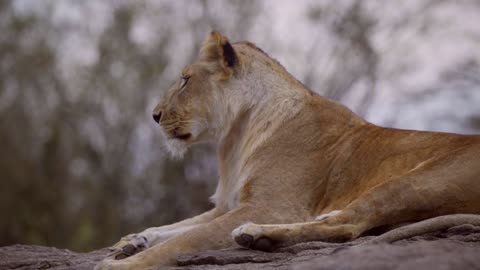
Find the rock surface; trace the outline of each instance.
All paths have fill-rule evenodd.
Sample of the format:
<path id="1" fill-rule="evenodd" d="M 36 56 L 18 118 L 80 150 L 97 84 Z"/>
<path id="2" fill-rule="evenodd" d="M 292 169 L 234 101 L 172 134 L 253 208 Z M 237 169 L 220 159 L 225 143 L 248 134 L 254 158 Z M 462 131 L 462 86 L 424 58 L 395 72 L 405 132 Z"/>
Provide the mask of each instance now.
<path id="1" fill-rule="evenodd" d="M 51 247 L 20 245 L 11 245 L 13 246 L 0 247 L 0 270 L 13 269 L 33 269 L 48 269 L 63 270 L 68 269 L 89 270 L 93 269 L 94 265 L 104 257 L 108 253 L 108 249 L 104 249 L 87 253 L 77 253 L 64 249 L 59 249 Z"/>
<path id="2" fill-rule="evenodd" d="M 216 269 L 220 270 L 237 269 L 359 269 L 404 269 L 408 270 L 419 269 L 480 269 L 480 227 L 469 225 L 461 225 L 444 231 L 418 236 L 391 244 L 359 245 L 372 237 L 363 237 L 352 242 L 339 244 L 319 242 L 302 243 L 289 247 L 282 248 L 270 253 L 240 249 L 232 249 L 216 251 L 209 251 L 197 254 L 181 256 L 177 259 L 179 267 L 158 267 L 154 269 L 188 269 L 197 270 Z M 0 269 L 53 269 L 57 270 L 70 269 L 90 269 L 109 252 L 105 249 L 87 253 L 76 253 L 68 250 L 37 246 L 15 245 L 0 248 Z"/>

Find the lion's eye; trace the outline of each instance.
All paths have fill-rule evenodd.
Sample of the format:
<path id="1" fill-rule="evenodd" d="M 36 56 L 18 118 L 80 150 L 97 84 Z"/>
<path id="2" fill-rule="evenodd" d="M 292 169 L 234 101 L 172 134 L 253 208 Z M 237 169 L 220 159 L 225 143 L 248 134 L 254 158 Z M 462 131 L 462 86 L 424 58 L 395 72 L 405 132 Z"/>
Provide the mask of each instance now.
<path id="1" fill-rule="evenodd" d="M 189 77 L 187 76 L 182 76 L 181 79 L 182 79 L 180 85 L 180 89 L 183 89 L 186 85 L 188 83 Z"/>

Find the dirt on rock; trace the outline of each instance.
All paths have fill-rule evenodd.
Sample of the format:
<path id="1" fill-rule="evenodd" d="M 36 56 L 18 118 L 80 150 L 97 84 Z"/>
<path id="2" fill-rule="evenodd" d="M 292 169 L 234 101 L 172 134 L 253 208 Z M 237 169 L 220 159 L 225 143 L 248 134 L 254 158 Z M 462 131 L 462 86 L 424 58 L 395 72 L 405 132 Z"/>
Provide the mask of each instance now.
<path id="1" fill-rule="evenodd" d="M 342 243 L 309 242 L 278 249 L 273 252 L 265 252 L 249 250 L 239 248 L 214 251 L 208 251 L 197 254 L 181 256 L 177 259 L 178 267 L 157 267 L 152 269 L 186 269 L 199 270 L 216 269 L 220 270 L 239 269 L 293 269 L 297 270 L 322 269 L 403 269 L 407 270 L 422 269 L 433 269 L 437 270 L 450 269 L 480 269 L 480 227 L 469 225 L 461 225 L 446 230 L 398 241 L 392 244 L 378 244 L 364 245 L 373 236 L 363 237 L 351 242 Z M 19 245 L 0 247 L 0 269 L 53 269 L 57 270 L 72 269 L 92 269 L 108 252 L 108 248 L 87 253 L 78 253 L 63 249 L 58 249 L 50 247 Z"/>

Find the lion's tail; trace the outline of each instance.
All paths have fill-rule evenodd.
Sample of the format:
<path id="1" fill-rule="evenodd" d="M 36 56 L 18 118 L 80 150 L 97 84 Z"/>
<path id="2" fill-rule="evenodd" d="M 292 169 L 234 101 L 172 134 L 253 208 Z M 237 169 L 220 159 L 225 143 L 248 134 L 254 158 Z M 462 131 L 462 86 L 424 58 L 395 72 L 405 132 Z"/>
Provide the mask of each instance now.
<path id="1" fill-rule="evenodd" d="M 467 224 L 472 224 L 470 225 L 480 226 L 480 215 L 468 214 L 454 214 L 450 215 L 439 216 L 429 219 L 401 227 L 385 233 L 371 240 L 364 243 L 365 244 L 387 243 L 391 243 L 400 240 L 409 238 L 415 236 L 436 231 L 444 230 L 452 227 Z"/>

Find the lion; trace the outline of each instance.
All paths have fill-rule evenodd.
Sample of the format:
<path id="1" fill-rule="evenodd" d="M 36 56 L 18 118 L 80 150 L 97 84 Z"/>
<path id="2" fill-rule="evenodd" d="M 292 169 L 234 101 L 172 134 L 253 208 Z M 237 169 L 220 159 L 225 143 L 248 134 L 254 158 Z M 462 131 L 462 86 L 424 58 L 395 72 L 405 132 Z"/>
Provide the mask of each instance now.
<path id="1" fill-rule="evenodd" d="M 267 250 L 304 241 L 350 241 L 375 228 L 422 221 L 389 232 L 372 241 L 393 241 L 416 234 L 464 223 L 480 225 L 480 150 L 480 136 L 393 129 L 377 126 L 366 121 L 344 106 L 312 92 L 285 70 L 280 64 L 250 42 L 231 43 L 220 33 L 212 32 L 206 39 L 195 62 L 185 68 L 179 80 L 169 89 L 154 110 L 153 116 L 165 138 L 169 151 L 176 156 L 182 156 L 190 146 L 199 143 L 212 142 L 216 144 L 219 175 L 218 185 L 212 199 L 216 207 L 206 213 L 171 225 L 148 229 L 143 232 L 126 236 L 114 246 L 114 253 L 98 265 L 96 269 L 142 269 L 154 266 L 175 265 L 177 255 L 233 247 L 237 245 L 254 249 Z"/>

